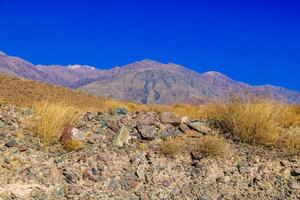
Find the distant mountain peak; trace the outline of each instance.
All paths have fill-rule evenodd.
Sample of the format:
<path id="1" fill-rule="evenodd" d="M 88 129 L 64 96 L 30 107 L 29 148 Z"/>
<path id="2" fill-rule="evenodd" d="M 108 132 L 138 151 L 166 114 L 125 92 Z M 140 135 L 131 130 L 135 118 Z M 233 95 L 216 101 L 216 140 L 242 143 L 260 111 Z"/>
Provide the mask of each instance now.
<path id="1" fill-rule="evenodd" d="M 67 68 L 74 69 L 78 69 L 82 68 L 87 69 L 95 69 L 97 68 L 90 66 L 86 65 L 82 65 L 77 64 L 73 65 L 68 65 Z"/>
<path id="2" fill-rule="evenodd" d="M 140 64 L 159 64 L 161 65 L 164 64 L 155 60 L 149 59 L 142 59 L 144 60 L 137 61 L 133 63 Z"/>
<path id="3" fill-rule="evenodd" d="M 7 54 L 0 50 L 0 55 L 4 56 L 8 55 Z"/>

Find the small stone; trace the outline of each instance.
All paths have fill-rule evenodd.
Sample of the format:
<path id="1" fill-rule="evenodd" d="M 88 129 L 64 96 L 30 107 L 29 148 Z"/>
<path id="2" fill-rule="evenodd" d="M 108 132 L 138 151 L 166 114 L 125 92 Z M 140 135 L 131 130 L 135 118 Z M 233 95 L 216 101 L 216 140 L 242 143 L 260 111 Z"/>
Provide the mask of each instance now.
<path id="1" fill-rule="evenodd" d="M 95 181 L 96 180 L 93 174 L 93 173 L 92 169 L 87 169 L 83 171 L 83 179 L 86 180 L 90 180 Z"/>
<path id="2" fill-rule="evenodd" d="M 113 144 L 114 146 L 119 148 L 124 146 L 124 144 L 128 144 L 128 143 L 130 139 L 129 130 L 124 126 L 121 127 L 121 128 L 114 139 Z"/>
<path id="3" fill-rule="evenodd" d="M 143 180 L 145 176 L 144 166 L 140 165 L 139 165 L 136 172 L 137 175 L 140 180 Z"/>
<path id="4" fill-rule="evenodd" d="M 245 166 L 239 165 L 238 166 L 239 173 L 243 174 L 248 173 L 250 173 L 250 168 Z"/>
<path id="5" fill-rule="evenodd" d="M 127 109 L 125 108 L 118 108 L 115 110 L 115 114 L 121 115 L 122 113 L 124 115 L 128 113 Z"/>
<path id="6" fill-rule="evenodd" d="M 300 190 L 300 184 L 296 182 L 289 182 L 288 185 L 290 189 L 296 190 Z"/>
<path id="7" fill-rule="evenodd" d="M 169 187 L 170 186 L 170 182 L 168 180 L 164 180 L 162 183 L 163 186 L 165 187 Z"/>
<path id="8" fill-rule="evenodd" d="M 300 176 L 300 168 L 296 168 L 292 170 L 291 173 L 292 176 Z"/>
<path id="9" fill-rule="evenodd" d="M 19 147 L 19 151 L 22 152 L 28 151 L 27 150 L 27 146 L 25 145 L 20 145 Z"/>
<path id="10" fill-rule="evenodd" d="M 140 200 L 149 200 L 149 198 L 147 194 L 143 193 L 142 193 L 140 197 Z"/>
<path id="11" fill-rule="evenodd" d="M 10 148 L 16 146 L 17 145 L 17 141 L 16 140 L 12 140 L 7 142 L 6 141 L 5 146 Z"/>
<path id="12" fill-rule="evenodd" d="M 76 128 L 71 126 L 66 126 L 68 127 L 65 127 L 60 139 L 61 142 L 64 143 L 72 141 L 84 141 L 85 137 L 84 133 L 80 131 Z"/>

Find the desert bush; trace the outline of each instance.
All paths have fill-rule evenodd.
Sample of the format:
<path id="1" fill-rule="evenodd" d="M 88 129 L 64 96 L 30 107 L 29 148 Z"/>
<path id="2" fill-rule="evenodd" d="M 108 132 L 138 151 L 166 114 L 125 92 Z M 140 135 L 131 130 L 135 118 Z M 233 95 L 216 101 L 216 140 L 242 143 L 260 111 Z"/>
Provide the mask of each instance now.
<path id="1" fill-rule="evenodd" d="M 207 112 L 211 119 L 212 118 L 218 120 L 224 125 L 224 130 L 229 130 L 233 138 L 246 142 L 253 143 L 257 143 L 264 144 L 268 145 L 275 144 L 279 138 L 279 135 L 282 127 L 292 123 L 290 118 L 292 117 L 289 106 L 282 104 L 278 102 L 267 99 L 257 98 L 253 98 L 245 99 L 237 96 L 231 98 L 228 102 L 221 104 L 216 104 L 210 108 Z"/>
<path id="2" fill-rule="evenodd" d="M 38 114 L 39 118 L 31 120 L 29 126 L 34 133 L 41 138 L 42 142 L 47 145 L 58 140 L 61 132 L 66 125 L 71 125 L 75 123 L 80 113 L 79 109 L 64 102 L 58 103 L 47 100 L 49 101 L 44 101 L 33 104 L 33 110 Z"/>
<path id="3" fill-rule="evenodd" d="M 202 137 L 192 142 L 192 150 L 193 154 L 197 154 L 204 157 L 217 157 L 215 156 L 223 157 L 227 154 L 229 153 L 230 149 L 229 145 L 225 139 L 217 135 L 209 135 Z"/>
<path id="4" fill-rule="evenodd" d="M 194 138 L 195 134 L 184 134 L 186 135 L 176 137 L 166 141 L 161 142 L 160 147 L 160 152 L 164 155 L 173 157 L 180 154 L 185 155 L 193 153 L 194 154 L 201 155 L 201 157 L 223 157 L 229 153 L 230 151 L 230 146 L 226 140 L 222 137 L 217 134 L 195 137 Z"/>

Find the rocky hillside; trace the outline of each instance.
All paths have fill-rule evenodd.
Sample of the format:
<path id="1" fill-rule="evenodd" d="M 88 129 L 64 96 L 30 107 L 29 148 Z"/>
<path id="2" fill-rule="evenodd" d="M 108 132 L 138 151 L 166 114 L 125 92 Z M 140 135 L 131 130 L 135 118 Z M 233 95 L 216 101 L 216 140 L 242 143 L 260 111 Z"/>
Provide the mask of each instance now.
<path id="1" fill-rule="evenodd" d="M 300 93 L 283 88 L 266 85 L 254 87 L 240 82 L 235 81 L 220 73 L 216 72 L 208 72 L 200 74 L 179 65 L 173 64 L 165 64 L 150 60 L 145 60 L 138 62 L 132 63 L 122 67 L 116 67 L 109 70 L 100 70 L 93 67 L 82 65 L 78 65 L 62 66 L 58 65 L 44 66 L 40 65 L 36 66 L 24 60 L 15 57 L 9 56 L 2 52 L 0 55 L 0 72 L 7 73 L 30 79 L 43 81 L 72 88 L 76 88 L 87 91 L 95 95 L 150 104 L 154 103 L 159 104 L 164 104 L 181 102 L 194 103 L 201 103 L 213 100 L 222 100 L 226 98 L 232 93 L 242 93 L 246 91 L 290 103 L 300 103 Z"/>
<path id="2" fill-rule="evenodd" d="M 221 146 L 221 150 L 228 146 L 225 157 L 196 151 L 186 155 L 182 154 L 170 157 L 163 154 L 160 149 L 161 142 L 171 137 L 184 136 L 193 140 L 197 138 L 205 138 L 214 133 L 208 126 L 209 122 L 196 119 L 182 118 L 171 113 L 139 112 L 129 113 L 124 109 L 119 109 L 111 113 L 83 113 L 76 127 L 67 127 L 61 135 L 67 140 L 81 140 L 86 143 L 84 149 L 70 152 L 63 149 L 60 144 L 55 144 L 45 149 L 38 138 L 33 136 L 26 125 L 28 120 L 36 117 L 34 112 L 30 109 L 21 109 L 7 105 L 0 105 L 0 199 L 128 199 L 133 200 L 182 199 L 300 199 L 300 155 L 286 155 L 281 151 L 236 142 L 229 140 Z M 220 144 L 204 143 L 207 148 Z"/>

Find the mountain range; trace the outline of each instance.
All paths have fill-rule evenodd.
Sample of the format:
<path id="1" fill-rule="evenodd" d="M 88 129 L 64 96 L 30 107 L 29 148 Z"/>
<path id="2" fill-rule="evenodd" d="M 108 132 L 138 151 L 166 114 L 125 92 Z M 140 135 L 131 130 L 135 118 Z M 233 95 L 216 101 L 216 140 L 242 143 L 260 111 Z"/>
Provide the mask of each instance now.
<path id="1" fill-rule="evenodd" d="M 0 72 L 9 74 L 24 78 L 40 81 L 76 89 L 84 90 L 88 92 L 99 96 L 133 101 L 141 103 L 152 104 L 167 104 L 180 102 L 197 104 L 213 100 L 218 100 L 227 98 L 232 93 L 236 93 L 240 94 L 246 91 L 254 94 L 267 96 L 288 103 L 300 103 L 300 93 L 286 88 L 269 85 L 257 86 L 253 86 L 233 80 L 221 73 L 212 71 L 203 73 L 198 73 L 183 66 L 171 63 L 165 64 L 148 59 L 132 63 L 121 67 L 117 67 L 107 70 L 102 70 L 95 67 L 84 65 L 70 65 L 68 66 L 54 65 L 47 66 L 43 65 L 35 65 L 23 59 L 8 55 L 0 51 Z"/>

